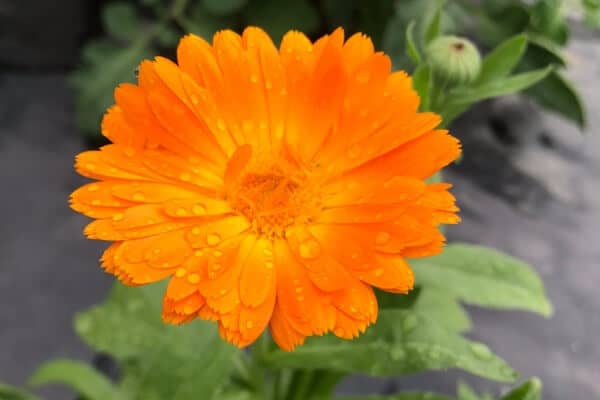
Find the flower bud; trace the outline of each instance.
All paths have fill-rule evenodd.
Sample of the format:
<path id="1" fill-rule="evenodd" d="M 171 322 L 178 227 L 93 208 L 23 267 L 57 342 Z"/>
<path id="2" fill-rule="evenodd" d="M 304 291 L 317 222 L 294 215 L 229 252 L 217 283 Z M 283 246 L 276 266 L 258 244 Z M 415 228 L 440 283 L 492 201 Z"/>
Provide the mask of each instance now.
<path id="1" fill-rule="evenodd" d="M 432 68 L 434 74 L 441 82 L 453 85 L 467 84 L 473 82 L 479 75 L 481 67 L 481 57 L 479 52 L 472 42 L 464 38 L 453 36 L 440 36 L 432 41 L 426 48 L 426 56 Z"/>

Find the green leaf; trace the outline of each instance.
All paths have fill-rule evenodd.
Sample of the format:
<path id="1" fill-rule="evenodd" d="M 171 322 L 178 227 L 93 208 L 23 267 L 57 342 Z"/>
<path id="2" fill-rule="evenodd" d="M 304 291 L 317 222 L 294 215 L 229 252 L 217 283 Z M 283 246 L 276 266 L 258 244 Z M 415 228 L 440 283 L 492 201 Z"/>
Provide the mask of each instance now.
<path id="1" fill-rule="evenodd" d="M 18 388 L 8 385 L 0 383 L 0 400 L 40 400 L 39 398 L 33 395 Z"/>
<path id="2" fill-rule="evenodd" d="M 420 104 L 419 106 L 420 110 L 425 111 L 429 110 L 430 108 L 431 91 L 433 82 L 432 75 L 432 70 L 430 64 L 420 64 L 415 70 L 412 77 L 413 87 L 419 95 L 420 99 Z"/>
<path id="3" fill-rule="evenodd" d="M 315 32 L 319 27 L 320 21 L 318 12 L 314 5 L 307 0 L 290 0 L 286 1 L 276 0 L 252 0 L 246 10 L 246 24 L 260 26 L 266 30 L 276 42 L 288 31 L 294 29 L 309 34 Z"/>
<path id="4" fill-rule="evenodd" d="M 202 0 L 202 4 L 206 10 L 213 14 L 218 15 L 225 15 L 232 14 L 240 10 L 245 7 L 249 0 Z"/>
<path id="5" fill-rule="evenodd" d="M 239 352 L 220 338 L 215 325 L 209 322 L 198 321 L 182 326 L 173 326 L 164 324 L 161 319 L 161 307 L 164 288 L 163 283 L 137 288 L 130 288 L 116 284 L 107 300 L 103 304 L 77 315 L 75 322 L 76 332 L 95 350 L 110 354 L 124 363 L 124 371 L 123 390 L 145 400 L 156 399 L 185 400 L 192 398 L 210 399 L 233 367 L 233 359 Z"/>
<path id="6" fill-rule="evenodd" d="M 378 396 L 379 395 L 356 396 L 335 397 L 334 400 L 453 400 L 449 397 L 432 393 L 408 392 L 394 395 Z"/>
<path id="7" fill-rule="evenodd" d="M 141 22 L 134 5 L 128 2 L 122 1 L 109 3 L 102 9 L 102 19 L 104 27 L 107 33 L 117 39 L 124 40 L 129 40 L 138 35 L 141 29 Z"/>
<path id="8" fill-rule="evenodd" d="M 489 82 L 507 76 L 516 66 L 522 57 L 527 46 L 527 36 L 522 34 L 511 37 L 499 45 L 482 60 L 482 66 L 480 74 L 478 78 L 477 83 Z"/>
<path id="9" fill-rule="evenodd" d="M 110 400 L 119 398 L 119 394 L 117 389 L 110 380 L 92 367 L 80 361 L 68 360 L 55 360 L 43 364 L 30 378 L 29 383 L 36 386 L 52 384 L 59 384 L 69 386 L 82 396 L 89 400 Z"/>
<path id="10" fill-rule="evenodd" d="M 548 67 L 507 77 L 494 80 L 490 82 L 484 82 L 468 88 L 458 88 L 449 93 L 450 104 L 472 104 L 483 100 L 519 92 L 539 82 L 550 74 L 553 69 L 552 65 Z"/>
<path id="11" fill-rule="evenodd" d="M 422 287 L 420 294 L 415 303 L 414 309 L 448 330 L 452 332 L 460 333 L 470 331 L 472 324 L 469 315 L 459 303 L 456 296 L 438 288 Z"/>
<path id="12" fill-rule="evenodd" d="M 417 46 L 414 40 L 414 34 L 413 34 L 416 22 L 413 19 L 409 24 L 406 30 L 406 51 L 408 56 L 412 61 L 415 65 L 419 65 L 421 62 L 421 56 Z"/>
<path id="13" fill-rule="evenodd" d="M 446 247 L 443 253 L 437 256 L 411 261 L 416 278 L 416 282 L 424 287 L 439 288 L 452 294 L 461 300 L 471 304 L 495 308 L 528 310 L 547 316 L 552 314 L 552 308 L 544 292 L 543 284 L 532 268 L 521 261 L 492 249 L 479 246 L 464 244 L 454 244 Z"/>
<path id="14" fill-rule="evenodd" d="M 532 378 L 519 387 L 515 389 L 506 395 L 502 397 L 502 400 L 540 400 L 542 391 L 542 385 L 541 381 L 537 378 Z"/>
<path id="15" fill-rule="evenodd" d="M 443 6 L 444 2 L 439 3 L 439 7 L 433 15 L 430 22 L 426 27 L 424 33 L 424 45 L 428 44 L 440 35 L 441 31 L 441 26 Z"/>
<path id="16" fill-rule="evenodd" d="M 142 41 L 127 48 L 122 48 L 108 41 L 103 40 L 89 43 L 85 48 L 82 57 L 82 64 L 71 76 L 71 82 L 74 86 L 76 98 L 75 106 L 77 127 L 88 134 L 98 135 L 101 119 L 107 108 L 114 103 L 113 91 L 119 83 L 134 81 L 136 69 L 142 59 L 149 58 L 156 54 L 155 50 L 146 46 Z"/>
<path id="17" fill-rule="evenodd" d="M 463 382 L 459 382 L 458 384 L 457 393 L 457 400 L 480 400 L 479 396 L 477 394 L 470 386 Z"/>
<path id="18" fill-rule="evenodd" d="M 538 84 L 528 89 L 525 93 L 545 108 L 549 109 L 578 124 L 581 129 L 585 128 L 587 124 L 587 117 L 584 103 L 573 84 L 559 72 L 553 71 L 546 79 Z"/>
<path id="19" fill-rule="evenodd" d="M 563 54 L 561 47 L 543 36 L 533 33 L 527 33 L 529 44 L 525 57 L 524 64 L 531 66 L 530 68 L 536 68 L 545 66 L 550 64 L 554 64 L 561 67 L 567 67 L 567 62 Z"/>
<path id="20" fill-rule="evenodd" d="M 289 354 L 278 349 L 264 356 L 264 362 L 269 366 L 276 368 L 325 369 L 347 373 L 360 373 L 379 376 L 387 376 L 412 373 L 427 370 L 437 370 L 451 368 L 460 368 L 475 374 L 499 381 L 513 381 L 517 374 L 502 360 L 496 356 L 483 344 L 470 341 L 452 332 L 445 329 L 434 321 L 414 311 L 386 309 L 380 311 L 378 322 L 356 339 L 349 341 L 330 336 L 309 338 L 305 344 Z"/>

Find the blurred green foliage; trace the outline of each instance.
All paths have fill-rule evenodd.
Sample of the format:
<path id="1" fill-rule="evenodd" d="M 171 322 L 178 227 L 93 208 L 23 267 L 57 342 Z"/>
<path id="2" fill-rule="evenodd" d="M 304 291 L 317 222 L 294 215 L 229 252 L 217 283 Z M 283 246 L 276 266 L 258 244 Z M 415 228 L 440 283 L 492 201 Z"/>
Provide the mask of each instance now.
<path id="1" fill-rule="evenodd" d="M 227 28 L 241 31 L 246 25 L 258 25 L 265 29 L 278 41 L 286 30 L 299 29 L 314 38 L 342 25 L 348 34 L 361 31 L 371 36 L 376 46 L 389 54 L 395 66 L 417 74 L 416 84 L 423 85 L 429 74 L 426 66 L 418 66 L 420 60 L 414 60 L 417 48 L 424 49 L 429 41 L 440 34 L 450 34 L 470 37 L 482 50 L 491 50 L 517 35 L 524 35 L 527 43 L 525 52 L 514 67 L 516 72 L 546 71 L 535 85 L 515 85 L 509 92 L 525 90 L 525 94 L 543 106 L 571 120 L 583 129 L 586 122 L 584 106 L 574 86 L 561 72 L 568 66 L 564 48 L 569 38 L 569 30 L 565 16 L 567 11 L 575 7 L 584 13 L 587 24 L 595 26 L 600 25 L 600 0 L 480 0 L 343 0 L 117 0 L 106 3 L 102 12 L 103 36 L 90 41 L 83 49 L 81 63 L 71 78 L 77 93 L 76 107 L 78 127 L 88 135 L 97 136 L 102 115 L 113 102 L 113 90 L 118 83 L 135 81 L 135 67 L 141 60 L 161 54 L 172 56 L 180 36 L 191 32 L 210 39 L 217 30 Z M 446 117 L 446 123 L 470 107 L 468 103 L 453 104 Z M 506 94 L 490 88 L 487 96 L 479 95 L 474 101 Z M 407 48 L 406 27 L 413 21 L 411 48 Z M 423 91 L 425 105 L 430 100 Z"/>
<path id="2" fill-rule="evenodd" d="M 165 282 L 131 289 L 117 283 L 105 302 L 77 315 L 75 322 L 75 331 L 94 351 L 109 355 L 118 361 L 121 373 L 117 382 L 113 382 L 83 362 L 74 360 L 55 360 L 42 365 L 30 378 L 30 386 L 57 384 L 69 386 L 87 400 L 188 400 L 194 398 L 208 400 L 337 400 L 333 389 L 344 376 L 360 373 L 375 376 L 395 376 L 429 370 L 456 368 L 496 381 L 515 382 L 518 373 L 484 344 L 468 339 L 463 335 L 471 329 L 470 319 L 463 307 L 462 302 L 491 308 L 525 310 L 548 316 L 551 310 L 541 282 L 531 267 L 505 254 L 478 246 L 452 243 L 442 255 L 413 261 L 419 287 L 407 296 L 378 291 L 379 315 L 377 323 L 355 340 L 341 340 L 333 336 L 311 337 L 293 352 L 282 352 L 265 334 L 248 352 L 240 351 L 219 338 L 215 324 L 200 320 L 180 327 L 162 324 L 160 312 Z M 540 400 L 541 384 L 534 378 L 501 399 L 504 400 Z M 338 400 L 388 400 L 451 399 L 427 393 L 405 393 L 391 396 L 351 397 Z M 0 385 L 0 400 L 36 400 L 33 396 L 22 390 Z M 489 395 L 480 396 L 464 384 L 459 384 L 457 400 L 491 400 Z"/>

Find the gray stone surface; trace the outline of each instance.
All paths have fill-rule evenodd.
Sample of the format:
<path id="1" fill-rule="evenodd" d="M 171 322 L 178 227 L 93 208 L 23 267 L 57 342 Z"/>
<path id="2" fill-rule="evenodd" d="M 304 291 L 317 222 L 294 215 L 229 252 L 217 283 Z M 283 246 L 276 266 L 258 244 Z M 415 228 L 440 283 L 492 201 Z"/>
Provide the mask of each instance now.
<path id="1" fill-rule="evenodd" d="M 0 65 L 23 68 L 35 69 L 40 68 L 62 68 L 72 66 L 78 61 L 80 45 L 92 19 L 91 10 L 94 2 L 89 0 L 55 0 L 51 1 L 33 0 L 0 0 Z"/>
<path id="2" fill-rule="evenodd" d="M 533 137 L 524 148 L 511 148 L 499 141 L 489 125 L 490 114 L 513 121 L 503 110 L 511 106 L 483 107 L 458 123 L 453 130 L 464 139 L 466 154 L 463 163 L 451 169 L 447 179 L 454 182 L 465 222 L 450 231 L 450 238 L 489 245 L 532 262 L 542 275 L 555 308 L 555 316 L 549 320 L 527 313 L 472 309 L 475 325 L 473 337 L 488 343 L 526 377 L 536 375 L 544 379 L 546 400 L 587 400 L 600 398 L 600 350 L 596 342 L 600 329 L 600 297 L 597 292 L 600 275 L 600 247 L 596 244 L 600 223 L 600 129 L 599 69 L 600 41 L 591 39 L 575 41 L 571 49 L 572 68 L 570 73 L 579 83 L 590 109 L 590 130 L 584 138 L 570 125 L 551 116 L 541 115 L 539 124 L 522 124 L 517 120 L 510 128 Z M 72 171 L 72 158 L 83 146 L 72 122 L 71 97 L 63 75 L 20 75 L 0 73 L 0 177 L 2 221 L 0 231 L 0 380 L 20 385 L 40 362 L 56 357 L 90 359 L 91 354 L 72 332 L 71 319 L 74 313 L 102 299 L 111 281 L 97 266 L 96 259 L 101 252 L 102 244 L 84 240 L 80 231 L 86 220 L 69 211 L 65 197 L 82 181 Z M 388 383 L 359 377 L 345 383 L 341 390 L 358 393 L 414 388 L 427 388 L 452 393 L 457 378 L 467 379 L 478 387 L 498 393 L 506 387 L 454 372 L 403 377 Z M 44 394 L 51 399 L 69 399 L 63 391 L 48 391 Z"/>

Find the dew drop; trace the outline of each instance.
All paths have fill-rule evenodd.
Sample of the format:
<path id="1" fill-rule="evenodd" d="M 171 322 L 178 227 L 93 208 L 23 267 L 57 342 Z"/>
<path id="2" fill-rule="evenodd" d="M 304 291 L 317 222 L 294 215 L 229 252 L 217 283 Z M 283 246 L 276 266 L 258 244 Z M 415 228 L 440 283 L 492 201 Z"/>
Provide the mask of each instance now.
<path id="1" fill-rule="evenodd" d="M 253 129 L 254 126 L 252 121 L 246 120 L 242 122 L 242 128 L 246 133 L 250 133 Z"/>
<path id="2" fill-rule="evenodd" d="M 218 119 L 217 122 L 217 128 L 224 131 L 226 128 L 225 121 L 222 119 Z"/>
<path id="3" fill-rule="evenodd" d="M 198 216 L 199 215 L 203 215 L 206 213 L 206 209 L 203 205 L 199 204 L 195 204 L 192 209 L 193 214 Z"/>
<path id="4" fill-rule="evenodd" d="M 90 170 L 94 170 L 96 169 L 96 165 L 93 163 L 86 163 L 85 166 L 86 169 Z"/>
<path id="5" fill-rule="evenodd" d="M 206 238 L 206 241 L 209 246 L 214 246 L 220 243 L 221 242 L 221 238 L 219 234 L 215 233 L 210 233 L 212 234 L 208 234 Z"/>
<path id="6" fill-rule="evenodd" d="M 93 199 L 95 200 L 92 200 L 91 204 L 96 206 L 101 205 L 101 201 L 97 199 Z"/>
<path id="7" fill-rule="evenodd" d="M 246 323 L 246 328 L 248 329 L 252 329 L 254 325 L 253 321 L 252 320 L 248 320 Z"/>
<path id="8" fill-rule="evenodd" d="M 144 201 L 145 199 L 145 195 L 143 193 L 139 192 L 135 192 L 132 197 L 134 201 Z"/>
<path id="9" fill-rule="evenodd" d="M 224 254 L 221 251 L 217 250 L 216 249 L 213 253 L 213 256 L 216 257 L 220 257 Z"/>
<path id="10" fill-rule="evenodd" d="M 176 271 L 175 276 L 179 278 L 181 278 L 185 276 L 187 272 L 184 268 L 178 268 Z"/>
<path id="11" fill-rule="evenodd" d="M 368 71 L 362 71 L 357 74 L 356 79 L 357 82 L 363 84 L 368 83 L 370 79 L 370 75 Z"/>
<path id="12" fill-rule="evenodd" d="M 211 270 L 212 270 L 216 272 L 222 269 L 222 265 L 217 263 L 211 265 Z"/>
<path id="13" fill-rule="evenodd" d="M 359 146 L 358 145 L 354 145 L 348 150 L 347 155 L 347 157 L 351 159 L 353 159 L 357 158 L 360 154 L 361 150 Z"/>
<path id="14" fill-rule="evenodd" d="M 183 310 L 184 314 L 188 314 L 187 315 L 194 313 L 196 311 L 195 307 L 194 307 L 190 305 L 185 305 Z"/>
<path id="15" fill-rule="evenodd" d="M 201 250 L 196 250 L 194 254 L 197 257 L 201 257 L 203 255 L 203 251 Z"/>
<path id="16" fill-rule="evenodd" d="M 384 272 L 383 268 L 379 268 L 374 271 L 374 275 L 377 277 L 381 277 L 382 276 Z"/>
<path id="17" fill-rule="evenodd" d="M 187 215 L 188 214 L 186 209 L 181 207 L 179 208 L 177 208 L 175 212 L 176 216 L 182 217 Z"/>
<path id="18" fill-rule="evenodd" d="M 257 83 L 258 81 L 258 76 L 256 74 L 252 74 L 250 77 L 250 81 L 253 83 Z"/>
<path id="19" fill-rule="evenodd" d="M 224 295 L 228 292 L 227 291 L 226 289 L 222 289 L 219 291 L 220 295 Z"/>
<path id="20" fill-rule="evenodd" d="M 314 239 L 310 239 L 300 244 L 299 249 L 299 253 L 302 258 L 307 259 L 313 259 L 317 257 L 320 253 L 320 246 Z"/>
<path id="21" fill-rule="evenodd" d="M 114 220 L 112 221 L 120 221 L 124 219 L 124 214 L 122 213 L 118 213 L 114 215 L 113 215 L 112 219 Z"/>
<path id="22" fill-rule="evenodd" d="M 265 88 L 268 90 L 272 89 L 272 85 L 271 81 L 267 80 L 265 83 Z"/>
<path id="23" fill-rule="evenodd" d="M 199 103 L 199 99 L 196 97 L 198 96 L 192 95 L 191 98 L 192 103 L 195 105 L 197 105 Z"/>
<path id="24" fill-rule="evenodd" d="M 391 358 L 396 361 L 397 361 L 404 358 L 406 354 L 403 348 L 399 346 L 395 346 L 391 348 L 390 354 Z"/>
<path id="25" fill-rule="evenodd" d="M 188 282 L 195 284 L 199 282 L 200 281 L 200 277 L 197 273 L 193 273 L 189 275 L 188 276 Z"/>
<path id="26" fill-rule="evenodd" d="M 352 190 L 358 187 L 358 183 L 354 181 L 351 181 L 346 185 L 348 190 Z"/>
<path id="27" fill-rule="evenodd" d="M 483 360 L 487 360 L 491 359 L 493 355 L 489 347 L 484 344 L 474 342 L 476 343 L 471 343 L 469 347 L 476 357 L 477 357 Z"/>
<path id="28" fill-rule="evenodd" d="M 201 229 L 198 227 L 194 227 L 192 230 L 192 234 L 195 235 L 199 235 L 201 233 Z"/>
<path id="29" fill-rule="evenodd" d="M 88 186 L 87 190 L 90 192 L 95 192 L 99 190 L 99 185 L 95 184 L 91 184 L 93 185 Z"/>
<path id="30" fill-rule="evenodd" d="M 264 255 L 269 257 L 273 255 L 273 253 L 271 249 L 269 248 L 264 248 L 263 253 Z"/>
<path id="31" fill-rule="evenodd" d="M 186 182 L 190 180 L 191 179 L 191 175 L 188 173 L 181 173 L 179 177 L 182 181 Z"/>
<path id="32" fill-rule="evenodd" d="M 407 334 L 411 332 L 418 325 L 418 321 L 416 316 L 412 315 L 407 315 L 402 322 L 402 329 L 405 334 Z"/>
<path id="33" fill-rule="evenodd" d="M 389 242 L 390 238 L 390 234 L 388 232 L 382 231 L 380 233 L 379 231 L 376 235 L 375 241 L 377 245 L 383 245 Z"/>

